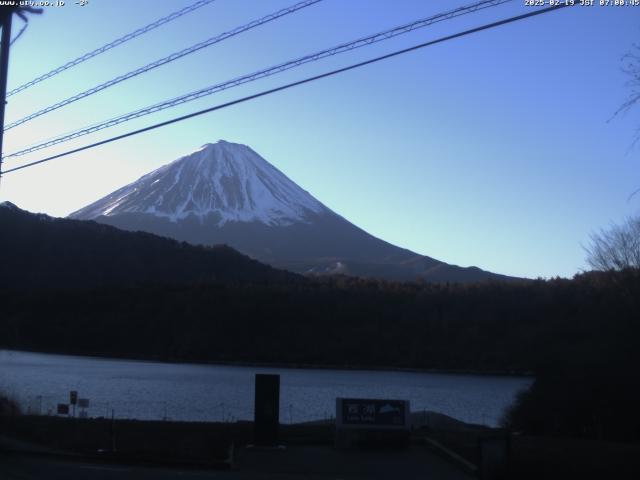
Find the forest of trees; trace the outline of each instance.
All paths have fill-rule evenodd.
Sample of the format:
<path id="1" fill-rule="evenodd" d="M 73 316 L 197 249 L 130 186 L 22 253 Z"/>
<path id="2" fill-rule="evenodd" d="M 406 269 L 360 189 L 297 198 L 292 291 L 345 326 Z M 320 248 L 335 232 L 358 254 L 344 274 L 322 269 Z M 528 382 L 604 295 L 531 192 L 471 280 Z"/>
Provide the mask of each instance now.
<path id="1" fill-rule="evenodd" d="M 517 284 L 493 283 L 478 285 L 403 284 L 343 277 L 329 277 L 285 283 L 212 283 L 177 286 L 114 287 L 84 290 L 2 291 L 0 297 L 3 307 L 0 339 L 4 347 L 151 358 L 163 360 L 236 361 L 429 368 L 530 373 L 541 367 L 568 365 L 591 358 L 607 360 L 635 352 L 640 329 L 636 317 L 640 300 L 640 275 L 636 269 L 619 272 L 581 274 L 572 280 L 531 281 Z"/>

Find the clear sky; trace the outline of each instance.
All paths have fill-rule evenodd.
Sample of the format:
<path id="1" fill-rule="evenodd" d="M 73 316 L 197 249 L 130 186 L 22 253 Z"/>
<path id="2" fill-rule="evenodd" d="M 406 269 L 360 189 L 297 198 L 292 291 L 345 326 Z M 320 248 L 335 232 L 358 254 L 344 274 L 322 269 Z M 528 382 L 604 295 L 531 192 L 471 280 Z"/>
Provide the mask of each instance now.
<path id="1" fill-rule="evenodd" d="M 28 210 L 63 216 L 205 143 L 222 139 L 248 145 L 338 214 L 384 240 L 456 265 L 474 265 L 499 273 L 530 277 L 571 276 L 585 268 L 583 248 L 591 232 L 639 211 L 640 197 L 628 198 L 640 185 L 640 149 L 630 149 L 640 118 L 639 110 L 608 121 L 629 93 L 620 58 L 640 39 L 640 7 L 590 7 L 565 9 L 441 44 L 373 65 L 5 176 L 0 191 L 0 197 Z M 6 132 L 5 153 L 71 130 L 337 44 L 473 2 L 454 0 L 327 0 L 206 49 Z M 8 99 L 7 123 L 178 50 L 292 4 L 295 0 L 219 0 Z M 11 47 L 9 89 L 190 3 L 194 0 L 90 0 L 83 8 L 68 0 L 64 7 L 46 9 Z M 430 27 L 136 120 L 23 158 L 28 161 L 288 82 L 529 10 L 522 0 L 517 1 Z M 4 168 L 23 163 L 9 158 Z M 13 29 L 16 34 L 23 24 L 16 18 Z"/>

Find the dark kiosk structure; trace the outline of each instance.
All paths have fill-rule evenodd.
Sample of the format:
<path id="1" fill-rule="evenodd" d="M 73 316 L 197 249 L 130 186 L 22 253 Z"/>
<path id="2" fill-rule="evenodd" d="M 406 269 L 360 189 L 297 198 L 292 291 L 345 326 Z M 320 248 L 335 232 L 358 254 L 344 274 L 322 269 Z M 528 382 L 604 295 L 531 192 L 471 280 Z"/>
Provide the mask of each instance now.
<path id="1" fill-rule="evenodd" d="M 278 443 L 279 427 L 279 404 L 280 382 L 280 376 L 275 374 L 256 374 L 255 379 L 254 429 L 254 441 L 255 445 L 268 446 L 276 446 Z"/>

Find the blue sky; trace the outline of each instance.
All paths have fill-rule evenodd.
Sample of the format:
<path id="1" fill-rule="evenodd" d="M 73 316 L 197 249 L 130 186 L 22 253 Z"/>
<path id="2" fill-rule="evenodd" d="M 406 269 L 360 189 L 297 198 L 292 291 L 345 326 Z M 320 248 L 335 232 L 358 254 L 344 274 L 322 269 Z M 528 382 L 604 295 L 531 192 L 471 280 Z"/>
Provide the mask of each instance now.
<path id="1" fill-rule="evenodd" d="M 28 210 L 63 216 L 203 144 L 221 139 L 247 144 L 326 205 L 369 232 L 392 243 L 461 266 L 476 265 L 495 272 L 528 277 L 570 276 L 585 268 L 583 248 L 591 232 L 639 212 L 640 197 L 628 198 L 640 185 L 640 150 L 630 148 L 640 120 L 640 110 L 608 121 L 629 92 L 620 59 L 640 37 L 640 7 L 593 7 L 570 8 L 430 47 L 384 62 L 4 176 L 0 196 Z M 5 135 L 5 152 L 169 98 L 349 40 L 467 4 L 473 1 L 363 0 L 327 0 L 167 65 L 11 130 Z M 280 0 L 219 0 L 8 99 L 6 118 L 10 122 L 127 71 L 294 3 Z M 41 17 L 32 17 L 27 31 L 12 47 L 9 76 L 10 89 L 73 58 L 189 4 L 191 0 L 152 1 L 92 0 L 82 8 L 67 0 L 65 7 L 47 8 Z M 515 2 L 446 22 L 136 120 L 5 164 L 5 168 L 222 102 L 531 9 Z M 14 33 L 22 26 L 16 18 Z"/>

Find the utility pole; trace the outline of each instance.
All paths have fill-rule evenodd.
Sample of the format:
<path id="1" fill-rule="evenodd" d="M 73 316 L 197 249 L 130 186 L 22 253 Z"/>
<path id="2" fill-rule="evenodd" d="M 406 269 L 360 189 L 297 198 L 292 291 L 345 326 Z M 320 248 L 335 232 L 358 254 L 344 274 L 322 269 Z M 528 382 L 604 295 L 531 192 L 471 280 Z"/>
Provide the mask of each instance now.
<path id="1" fill-rule="evenodd" d="M 5 8 L 0 12 L 2 24 L 2 32 L 0 50 L 0 180 L 2 176 L 2 159 L 3 147 L 4 125 L 7 85 L 7 79 L 9 60 L 9 53 L 11 37 L 11 27 L 12 23 L 13 9 L 9 9 Z"/>

